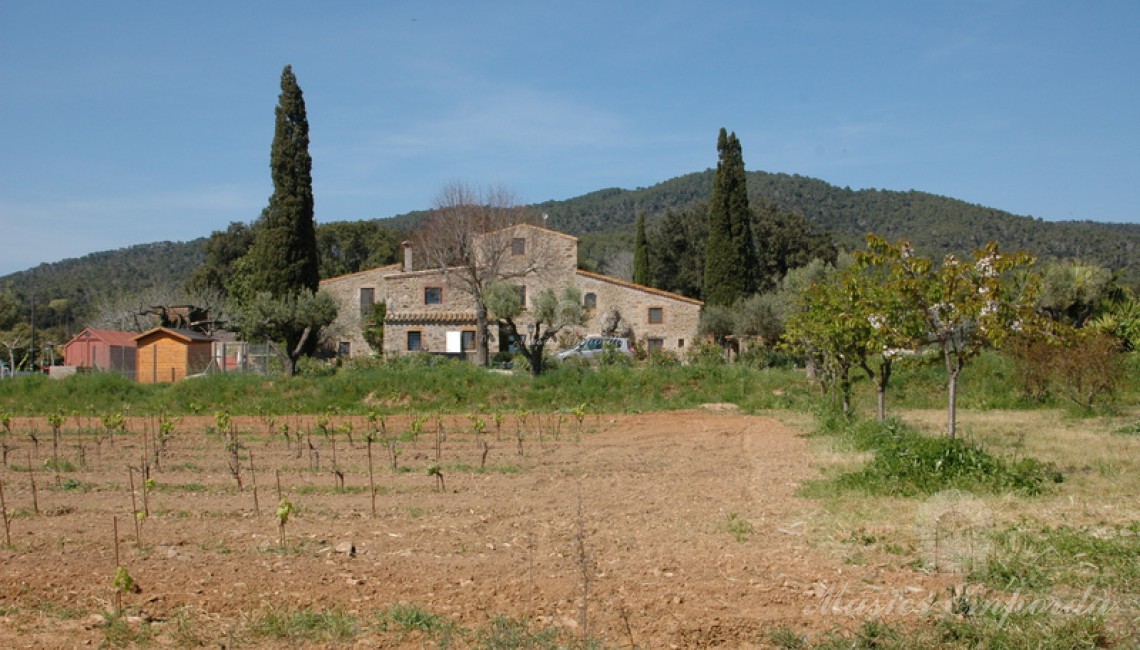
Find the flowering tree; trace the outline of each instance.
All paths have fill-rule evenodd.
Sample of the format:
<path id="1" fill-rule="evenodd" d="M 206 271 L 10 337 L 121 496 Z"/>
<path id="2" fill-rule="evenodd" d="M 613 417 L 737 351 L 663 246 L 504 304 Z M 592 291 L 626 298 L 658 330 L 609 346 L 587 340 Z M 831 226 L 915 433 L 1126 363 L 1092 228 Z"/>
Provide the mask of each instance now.
<path id="1" fill-rule="evenodd" d="M 868 235 L 868 251 L 858 254 L 859 264 L 880 269 L 888 281 L 883 286 L 899 300 L 898 309 L 910 312 L 920 320 L 922 342 L 935 345 L 940 349 L 948 376 L 948 435 L 956 436 L 956 403 L 958 378 L 966 363 L 988 346 L 998 347 L 1012 333 L 1032 329 L 1036 320 L 1034 311 L 1035 287 L 1034 282 L 1018 283 L 1014 271 L 1032 266 L 1033 258 L 1026 253 L 1001 253 L 993 242 L 974 252 L 974 263 L 966 263 L 951 255 L 945 257 L 941 266 L 936 269 L 932 260 L 915 255 L 909 243 L 904 240 L 892 244 L 874 235 Z"/>
<path id="2" fill-rule="evenodd" d="M 864 348 L 865 354 L 859 358 L 861 368 L 875 384 L 877 399 L 877 415 L 880 422 L 886 419 L 886 393 L 896 361 L 913 353 L 922 343 L 923 321 L 917 312 L 910 308 L 884 269 L 860 260 L 843 273 L 843 281 L 855 285 L 857 289 L 856 294 L 869 328 L 869 339 Z"/>
<path id="3" fill-rule="evenodd" d="M 830 384 L 836 388 L 845 415 L 850 415 L 850 371 L 856 367 L 861 368 L 876 385 L 879 420 L 885 419 L 885 396 L 895 360 L 915 345 L 918 322 L 877 267 L 860 263 L 829 273 L 818 279 L 803 293 L 788 323 L 785 338 L 794 349 L 816 359 L 825 385 Z"/>

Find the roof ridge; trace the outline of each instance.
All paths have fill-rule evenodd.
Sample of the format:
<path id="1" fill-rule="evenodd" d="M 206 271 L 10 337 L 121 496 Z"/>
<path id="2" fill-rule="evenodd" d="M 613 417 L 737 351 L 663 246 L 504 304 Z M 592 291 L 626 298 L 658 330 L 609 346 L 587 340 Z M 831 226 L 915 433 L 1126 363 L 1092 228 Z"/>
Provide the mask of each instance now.
<path id="1" fill-rule="evenodd" d="M 320 280 L 320 283 L 324 283 L 329 281 L 342 279 L 367 273 L 369 273 L 391 268 L 399 268 L 403 265 L 397 262 L 391 264 L 375 267 L 354 272 L 326 278 Z"/>
<path id="2" fill-rule="evenodd" d="M 675 293 L 601 274 L 578 268 L 577 273 L 591 278 L 612 283 L 617 285 L 635 289 L 669 298 L 700 305 L 705 303 L 700 300 Z"/>

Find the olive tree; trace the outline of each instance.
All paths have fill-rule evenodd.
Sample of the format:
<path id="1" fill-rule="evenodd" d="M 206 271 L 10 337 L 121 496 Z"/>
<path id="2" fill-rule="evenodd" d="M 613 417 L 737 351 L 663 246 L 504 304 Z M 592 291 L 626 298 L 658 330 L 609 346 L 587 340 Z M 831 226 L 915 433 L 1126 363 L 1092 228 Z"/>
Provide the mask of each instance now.
<path id="1" fill-rule="evenodd" d="M 265 340 L 282 361 L 289 375 L 296 374 L 298 361 L 308 347 L 318 339 L 320 330 L 333 322 L 337 314 L 336 300 L 326 291 L 313 292 L 302 290 L 295 294 L 276 299 L 270 292 L 259 292 L 238 314 L 238 325 L 245 336 L 252 341 Z"/>
<path id="2" fill-rule="evenodd" d="M 519 349 L 530 364 L 530 371 L 533 376 L 539 376 L 544 368 L 544 351 L 546 343 L 564 329 L 584 325 L 588 317 L 582 305 L 581 292 L 575 287 L 566 287 L 559 296 L 550 288 L 543 289 L 534 299 L 530 310 L 525 311 L 518 292 L 514 286 L 502 283 L 494 283 L 488 287 L 485 296 L 489 315 L 507 328 L 513 340 L 526 340 Z M 519 330 L 523 317 L 530 321 L 525 326 L 529 335 L 524 339 Z"/>

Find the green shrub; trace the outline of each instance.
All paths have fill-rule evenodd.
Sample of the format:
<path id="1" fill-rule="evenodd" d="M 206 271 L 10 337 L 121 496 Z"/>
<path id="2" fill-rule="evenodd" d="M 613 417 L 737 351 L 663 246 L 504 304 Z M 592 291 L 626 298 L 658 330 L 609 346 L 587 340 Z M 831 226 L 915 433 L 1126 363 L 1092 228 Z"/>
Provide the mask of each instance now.
<path id="1" fill-rule="evenodd" d="M 803 362 L 802 358 L 783 350 L 761 345 L 751 345 L 737 356 L 736 362 L 745 365 L 756 368 L 792 368 Z"/>
<path id="2" fill-rule="evenodd" d="M 721 346 L 711 342 L 705 341 L 694 347 L 690 348 L 688 355 L 689 363 L 699 365 L 722 365 L 726 363 L 725 356 L 725 351 Z"/>
<path id="3" fill-rule="evenodd" d="M 875 455 L 860 469 L 823 482 L 833 489 L 841 491 L 861 491 L 869 494 L 899 496 L 927 496 L 951 488 L 969 491 L 997 493 L 1011 491 L 1027 495 L 1041 494 L 1050 482 L 1061 482 L 1064 478 L 1054 467 L 1031 458 L 1023 458 L 1012 463 L 992 455 L 974 443 L 957 438 L 926 436 L 897 421 L 854 423 L 835 434 L 843 445 L 858 451 L 872 451 Z"/>

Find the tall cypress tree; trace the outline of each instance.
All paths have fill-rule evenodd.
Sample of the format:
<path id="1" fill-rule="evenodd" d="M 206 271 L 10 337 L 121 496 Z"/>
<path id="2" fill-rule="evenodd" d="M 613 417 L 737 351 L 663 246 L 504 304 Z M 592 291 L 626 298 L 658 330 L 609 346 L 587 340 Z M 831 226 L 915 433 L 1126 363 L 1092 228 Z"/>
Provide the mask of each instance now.
<path id="1" fill-rule="evenodd" d="M 748 202 L 745 171 L 740 142 L 734 133 L 727 133 L 723 127 L 718 136 L 718 161 L 709 208 L 709 231 L 706 248 L 703 295 L 707 304 L 729 306 L 754 292 L 757 259 L 751 231 L 751 214 Z"/>
<path id="2" fill-rule="evenodd" d="M 281 75 L 281 92 L 276 110 L 275 132 L 271 150 L 271 173 L 274 191 L 255 229 L 255 241 L 249 253 L 250 288 L 255 292 L 267 291 L 277 298 L 284 298 L 305 289 L 315 293 L 319 283 L 319 258 L 314 219 L 314 203 L 311 172 L 312 160 L 308 150 L 309 130 L 304 99 L 291 67 L 286 65 Z"/>
<path id="3" fill-rule="evenodd" d="M 247 340 L 268 342 L 282 359 L 289 374 L 295 374 L 300 356 L 312 353 L 316 346 L 319 332 L 336 318 L 336 303 L 326 292 L 319 292 L 319 257 L 315 225 L 309 146 L 309 129 L 303 96 L 290 65 L 283 69 L 270 164 L 274 191 L 260 218 L 254 225 L 254 241 L 247 254 L 235 263 L 228 293 L 237 305 L 236 324 Z"/>
<path id="4" fill-rule="evenodd" d="M 649 285 L 650 281 L 649 260 L 649 254 L 648 245 L 645 227 L 644 213 L 639 213 L 636 220 L 636 229 L 634 249 L 633 272 L 633 282 L 642 285 Z"/>

